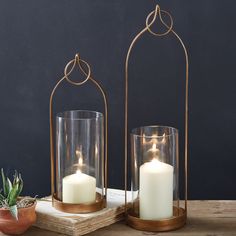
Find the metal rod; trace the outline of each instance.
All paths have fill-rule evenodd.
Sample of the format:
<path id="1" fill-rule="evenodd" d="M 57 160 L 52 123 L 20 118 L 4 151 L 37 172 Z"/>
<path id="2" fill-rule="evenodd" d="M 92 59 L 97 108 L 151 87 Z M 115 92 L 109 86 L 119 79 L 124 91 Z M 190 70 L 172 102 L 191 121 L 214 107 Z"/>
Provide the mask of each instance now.
<path id="1" fill-rule="evenodd" d="M 90 80 L 98 89 L 101 93 L 103 98 L 104 103 L 105 117 L 105 132 L 104 130 L 105 136 L 105 162 L 103 162 L 103 179 L 105 190 L 105 196 L 107 196 L 107 172 L 108 166 L 107 168 L 108 158 L 108 109 L 107 98 L 105 92 L 102 87 L 96 80 L 91 77 L 91 69 L 88 63 L 80 58 L 79 54 L 76 54 L 74 59 L 68 62 L 64 70 L 64 75 L 57 83 L 53 89 L 51 94 L 50 97 L 49 107 L 50 125 L 50 150 L 51 172 L 51 195 L 54 196 L 55 192 L 55 173 L 54 168 L 55 168 L 54 145 L 54 140 L 53 107 L 53 98 L 57 88 L 64 80 L 71 84 L 78 86 L 85 84 L 86 82 Z M 69 80 L 69 76 L 75 68 L 76 64 L 77 64 L 83 73 L 86 77 L 83 81 L 79 82 L 75 82 L 70 79 Z M 87 67 L 87 71 L 82 67 L 81 63 L 85 65 Z M 56 176 L 58 171 L 56 165 Z M 105 182 L 104 180 L 105 177 Z"/>
<path id="2" fill-rule="evenodd" d="M 185 158 L 185 209 L 187 214 L 188 185 L 188 177 L 187 179 L 188 173 L 188 109 L 189 77 L 189 63 L 187 50 L 182 40 L 179 36 L 173 29 L 173 20 L 171 14 L 168 12 L 160 9 L 159 5 L 156 5 L 155 10 L 148 15 L 146 19 L 146 27 L 137 34 L 132 41 L 129 47 L 126 58 L 125 65 L 125 210 L 127 214 L 127 188 L 128 168 L 127 170 L 128 162 L 128 78 L 129 60 L 131 52 L 136 42 L 140 39 L 143 34 L 147 31 L 153 35 L 160 37 L 168 34 L 171 32 L 177 38 L 181 45 L 184 51 L 186 67 L 185 70 L 185 114 Z M 150 28 L 156 20 L 157 16 L 158 16 L 161 22 L 167 29 L 167 31 L 163 33 L 159 33 L 153 32 Z M 170 19 L 170 25 L 167 25 L 162 18 L 162 13 L 166 14 Z M 153 17 L 149 24 L 149 20 L 152 15 Z"/>

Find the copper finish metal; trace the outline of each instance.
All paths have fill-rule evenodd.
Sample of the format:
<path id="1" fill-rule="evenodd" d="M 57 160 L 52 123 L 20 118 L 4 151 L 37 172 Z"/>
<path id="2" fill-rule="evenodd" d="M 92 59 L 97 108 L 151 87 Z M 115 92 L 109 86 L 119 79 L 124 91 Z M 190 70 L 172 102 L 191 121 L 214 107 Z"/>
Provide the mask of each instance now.
<path id="1" fill-rule="evenodd" d="M 65 67 L 64 71 L 64 75 L 57 83 L 52 91 L 50 98 L 49 106 L 50 126 L 50 149 L 51 171 L 51 191 L 53 206 L 61 211 L 77 213 L 85 213 L 96 211 L 101 209 L 106 206 L 107 186 L 107 166 L 108 144 L 108 111 L 107 98 L 105 92 L 100 84 L 96 80 L 91 77 L 91 69 L 88 63 L 80 58 L 79 54 L 77 53 L 74 59 L 68 62 L 68 63 Z M 104 172 L 103 178 L 105 189 L 105 196 L 102 198 L 104 199 L 98 198 L 98 192 L 97 194 L 97 198 L 95 203 L 85 205 L 83 204 L 65 204 L 61 202 L 56 198 L 55 185 L 55 173 L 54 169 L 55 165 L 54 150 L 54 137 L 53 114 L 53 99 L 55 92 L 58 87 L 64 80 L 73 85 L 79 86 L 84 84 L 89 81 L 90 81 L 96 86 L 98 90 L 102 95 L 104 103 L 105 117 L 104 123 L 105 131 L 104 129 L 105 135 L 105 161 L 104 168 L 103 172 Z M 86 77 L 83 81 L 79 82 L 75 82 L 68 78 L 74 69 L 77 64 L 81 71 Z M 56 177 L 58 172 L 57 167 L 57 162 L 56 165 Z M 87 69 L 82 68 L 86 66 Z"/>
<path id="2" fill-rule="evenodd" d="M 131 212 L 128 212 L 127 219 L 127 223 L 132 227 L 139 230 L 146 231 L 158 232 L 175 230 L 179 228 L 180 228 L 186 224 L 186 217 L 187 219 L 186 211 L 182 208 L 180 208 L 174 207 L 174 214 L 172 218 L 160 220 L 144 220 L 139 218 L 138 216 Z"/>
<path id="3" fill-rule="evenodd" d="M 188 190 L 187 188 L 188 184 L 187 180 L 188 170 L 188 98 L 189 76 L 189 63 L 187 50 L 182 40 L 179 36 L 173 29 L 173 20 L 171 14 L 168 12 L 160 9 L 159 5 L 156 5 L 156 9 L 148 15 L 146 19 L 146 27 L 143 29 L 136 35 L 131 43 L 127 53 L 125 64 L 125 207 L 128 217 L 128 224 L 138 229 L 142 229 L 154 231 L 162 231 L 174 229 L 184 225 L 187 215 L 187 200 L 188 196 L 187 194 Z M 127 180 L 128 172 L 127 168 L 128 164 L 128 72 L 129 60 L 131 52 L 135 44 L 141 37 L 145 32 L 148 32 L 155 36 L 159 37 L 164 36 L 171 33 L 175 36 L 180 43 L 183 49 L 185 57 L 185 64 L 186 62 L 185 71 L 185 132 L 185 209 L 176 208 L 183 213 L 184 217 L 180 217 L 182 222 L 180 224 L 178 220 L 168 219 L 161 221 L 153 221 L 151 222 L 132 218 L 128 213 L 127 198 Z M 152 31 L 151 26 L 153 25 L 157 18 L 159 18 L 159 21 L 166 27 L 167 31 L 163 33 L 157 33 Z M 170 19 L 170 25 L 166 24 L 162 18 L 162 14 L 166 14 Z M 164 227 L 167 223 L 169 226 Z M 179 206 L 179 202 L 178 200 L 177 206 Z M 159 226 L 163 224 L 161 223 L 164 222 L 162 227 Z M 179 215 L 178 217 L 175 219 L 179 219 Z M 146 221 L 146 227 L 144 226 Z M 151 21 L 149 20 L 153 17 Z"/>
<path id="4" fill-rule="evenodd" d="M 53 207 L 54 207 L 58 210 L 69 213 L 75 213 L 73 214 L 80 213 L 88 213 L 97 211 L 103 209 L 106 205 L 106 198 L 104 197 L 102 197 L 102 195 L 98 193 L 96 193 L 96 198 L 95 202 L 86 204 L 74 204 L 64 203 L 58 199 L 57 200 L 56 194 L 53 195 L 53 199 L 52 201 Z"/>

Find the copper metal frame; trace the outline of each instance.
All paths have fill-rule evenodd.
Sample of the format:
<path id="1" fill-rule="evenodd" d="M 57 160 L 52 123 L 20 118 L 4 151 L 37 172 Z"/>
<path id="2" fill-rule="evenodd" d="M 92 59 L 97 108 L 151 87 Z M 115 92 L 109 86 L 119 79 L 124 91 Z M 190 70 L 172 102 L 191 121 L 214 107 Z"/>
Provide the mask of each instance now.
<path id="1" fill-rule="evenodd" d="M 107 186 L 107 168 L 108 134 L 108 111 L 107 98 L 105 93 L 103 89 L 99 83 L 91 77 L 91 70 L 89 64 L 85 61 L 80 58 L 79 54 L 76 54 L 74 59 L 68 62 L 68 63 L 65 67 L 64 71 L 64 75 L 57 83 L 52 91 L 50 98 L 49 108 L 50 118 L 50 149 L 51 171 L 51 185 L 52 205 L 57 209 L 65 212 L 74 213 L 85 213 L 97 211 L 105 207 L 106 206 Z M 64 80 L 73 85 L 79 86 L 84 84 L 88 81 L 91 81 L 101 93 L 103 98 L 104 103 L 105 117 L 104 123 L 105 131 L 104 129 L 105 143 L 105 150 L 104 171 L 103 175 L 105 191 L 105 196 L 102 197 L 101 194 L 97 193 L 95 202 L 90 204 L 72 204 L 64 203 L 57 199 L 55 189 L 55 162 L 54 153 L 55 155 L 54 146 L 54 137 L 53 114 L 53 99 L 55 92 L 58 87 Z M 83 81 L 79 82 L 75 82 L 70 79 L 69 80 L 69 76 L 72 72 L 77 64 L 79 68 L 86 77 Z M 57 163 L 56 164 L 56 172 L 58 172 Z M 87 70 L 82 67 L 86 66 Z"/>
<path id="2" fill-rule="evenodd" d="M 186 223 L 187 215 L 187 185 L 188 163 L 188 95 L 189 73 L 189 67 L 188 54 L 185 46 L 182 40 L 179 36 L 173 29 L 173 21 L 172 17 L 169 12 L 160 9 L 159 5 L 156 5 L 156 9 L 148 15 L 146 19 L 146 27 L 142 30 L 136 35 L 131 43 L 127 53 L 125 65 L 125 206 L 127 218 L 127 222 L 130 226 L 135 228 L 139 230 L 154 231 L 167 231 L 176 229 L 182 227 Z M 179 199 L 177 205 L 174 209 L 174 215 L 172 218 L 168 219 L 154 221 L 150 220 L 141 220 L 138 216 L 133 214 L 128 208 L 127 197 L 127 185 L 128 147 L 128 72 L 129 60 L 131 52 L 135 44 L 138 40 L 145 32 L 148 32 L 155 36 L 161 37 L 171 33 L 175 36 L 180 43 L 184 51 L 186 67 L 185 78 L 186 76 L 185 91 L 185 205 L 184 209 L 179 207 Z M 156 20 L 158 16 L 160 22 L 164 25 L 167 31 L 163 33 L 157 33 L 152 31 L 151 27 Z M 168 16 L 170 20 L 170 25 L 166 24 L 162 18 L 162 13 Z M 151 16 L 152 18 L 150 23 Z"/>
<path id="3" fill-rule="evenodd" d="M 57 199 L 56 194 L 54 194 L 53 199 L 53 206 L 57 209 L 64 212 L 71 213 L 75 213 L 73 214 L 80 213 L 89 213 L 94 212 L 100 210 L 106 206 L 106 201 L 105 197 L 101 197 L 103 196 L 99 193 L 96 193 L 96 198 L 95 202 L 87 204 L 72 204 L 64 203 L 61 201 Z"/>

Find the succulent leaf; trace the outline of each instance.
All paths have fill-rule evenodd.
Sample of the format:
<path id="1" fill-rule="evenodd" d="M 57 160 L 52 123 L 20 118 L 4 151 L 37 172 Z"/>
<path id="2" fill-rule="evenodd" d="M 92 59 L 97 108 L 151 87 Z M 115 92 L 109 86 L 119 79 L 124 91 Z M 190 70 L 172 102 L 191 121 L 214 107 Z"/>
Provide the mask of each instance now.
<path id="1" fill-rule="evenodd" d="M 13 186 L 18 180 L 18 173 L 15 169 L 15 174 L 13 176 Z"/>
<path id="2" fill-rule="evenodd" d="M 8 202 L 9 206 L 11 206 L 15 205 L 17 200 L 18 194 L 18 183 L 14 184 L 16 185 L 13 185 L 11 190 L 8 196 Z"/>
<path id="3" fill-rule="evenodd" d="M 8 193 L 6 187 L 6 180 L 5 175 L 2 167 L 1 172 L 2 178 L 2 182 L 4 194 L 5 197 L 7 197 Z"/>
<path id="4" fill-rule="evenodd" d="M 9 209 L 12 216 L 17 220 L 18 220 L 18 212 L 17 205 L 14 205 L 9 208 Z"/>
<path id="5" fill-rule="evenodd" d="M 13 176 L 13 182 L 9 181 L 11 180 L 5 176 L 3 169 L 1 169 L 1 173 L 3 186 L 3 193 L 1 189 L 0 190 L 0 208 L 3 207 L 9 209 L 12 215 L 15 219 L 18 219 L 18 215 L 17 217 L 18 211 L 18 198 L 22 191 L 23 187 L 23 181 L 21 175 L 21 174 L 16 171 L 15 172 Z"/>
<path id="6" fill-rule="evenodd" d="M 0 202 L 5 199 L 5 198 L 0 192 Z"/>
<path id="7" fill-rule="evenodd" d="M 7 178 L 6 183 L 6 189 L 7 195 L 8 197 L 12 189 L 12 184 L 9 178 Z"/>
<path id="8" fill-rule="evenodd" d="M 21 174 L 19 174 L 18 183 L 18 188 L 17 195 L 19 196 L 21 194 L 23 187 L 23 181 L 21 177 Z"/>

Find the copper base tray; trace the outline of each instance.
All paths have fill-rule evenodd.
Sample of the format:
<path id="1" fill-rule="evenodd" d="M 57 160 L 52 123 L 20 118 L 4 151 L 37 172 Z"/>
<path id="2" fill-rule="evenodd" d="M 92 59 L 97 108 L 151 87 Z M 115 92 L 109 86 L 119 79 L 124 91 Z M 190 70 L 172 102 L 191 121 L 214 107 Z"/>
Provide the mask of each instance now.
<path id="1" fill-rule="evenodd" d="M 101 195 L 100 193 L 96 193 L 96 198 L 95 202 L 90 203 L 86 204 L 76 204 L 64 203 L 58 199 L 57 200 L 56 194 L 53 195 L 52 202 L 53 207 L 60 211 L 70 213 L 75 213 L 73 214 L 79 213 L 83 214 L 84 213 L 89 213 L 93 212 L 98 211 L 106 207 L 106 197 Z"/>
<path id="2" fill-rule="evenodd" d="M 174 216 L 170 218 L 161 220 L 144 220 L 139 218 L 138 216 L 131 212 L 128 212 L 127 217 L 127 224 L 132 227 L 138 230 L 155 232 L 159 232 L 175 230 L 182 227 L 186 224 L 186 218 L 187 220 L 186 211 L 182 208 L 180 208 L 174 207 Z"/>

